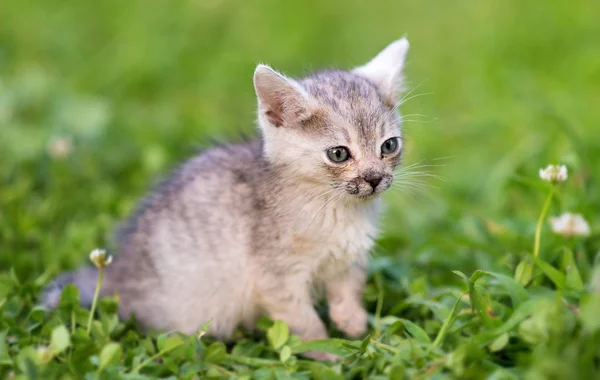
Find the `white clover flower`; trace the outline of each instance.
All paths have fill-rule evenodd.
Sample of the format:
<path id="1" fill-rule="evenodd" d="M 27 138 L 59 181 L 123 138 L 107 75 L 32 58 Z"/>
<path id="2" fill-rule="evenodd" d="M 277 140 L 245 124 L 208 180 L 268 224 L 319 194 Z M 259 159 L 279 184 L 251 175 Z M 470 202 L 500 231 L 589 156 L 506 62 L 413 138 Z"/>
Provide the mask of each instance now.
<path id="1" fill-rule="evenodd" d="M 563 236 L 569 237 L 576 236 L 588 236 L 590 233 L 590 227 L 586 220 L 579 214 L 565 213 L 558 217 L 554 217 L 550 218 L 550 220 L 553 232 Z"/>
<path id="2" fill-rule="evenodd" d="M 539 172 L 540 178 L 545 181 L 555 183 L 564 182 L 568 176 L 567 169 L 565 165 L 549 165 L 544 169 L 540 169 Z"/>
<path id="3" fill-rule="evenodd" d="M 51 361 L 54 355 L 54 353 L 52 349 L 47 346 L 43 345 L 38 347 L 36 351 L 38 358 L 39 359 L 41 363 L 45 364 Z"/>
<path id="4" fill-rule="evenodd" d="M 102 268 L 109 265 L 112 261 L 112 256 L 106 254 L 106 250 L 102 249 L 94 249 L 90 254 L 90 259 L 98 268 Z"/>
<path id="5" fill-rule="evenodd" d="M 55 159 L 61 159 L 66 157 L 72 152 L 73 148 L 72 139 L 68 137 L 55 137 L 50 140 L 48 144 L 47 149 L 49 156 Z"/>

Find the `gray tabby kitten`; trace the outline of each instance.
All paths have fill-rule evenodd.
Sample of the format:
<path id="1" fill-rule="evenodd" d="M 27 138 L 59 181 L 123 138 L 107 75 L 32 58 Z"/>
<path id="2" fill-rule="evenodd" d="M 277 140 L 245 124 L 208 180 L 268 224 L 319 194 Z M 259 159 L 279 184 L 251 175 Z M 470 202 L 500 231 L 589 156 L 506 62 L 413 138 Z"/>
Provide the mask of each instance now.
<path id="1" fill-rule="evenodd" d="M 367 327 L 367 314 L 362 305 L 366 261 L 378 231 L 377 223 L 381 212 L 379 195 L 391 186 L 394 168 L 400 163 L 402 148 L 400 119 L 396 110 L 408 41 L 403 38 L 391 44 L 365 65 L 349 71 L 324 71 L 296 81 L 260 64 L 254 74 L 254 84 L 258 100 L 258 121 L 263 139 L 243 144 L 214 147 L 189 160 L 153 194 L 146 199 L 120 235 L 116 260 L 107 268 L 101 295 L 119 293 L 121 317 L 127 317 L 132 313 L 146 327 L 192 333 L 212 318 L 209 334 L 218 338 L 227 339 L 239 324 L 252 329 L 258 317 L 264 315 L 285 321 L 293 332 L 308 340 L 327 338 L 326 328 L 313 306 L 317 293 L 326 296 L 331 319 L 341 331 L 352 337 L 363 336 Z M 80 290 L 83 303 L 91 303 L 97 272 L 89 268 L 61 277 L 46 290 L 45 305 L 56 306 L 63 286 L 73 282 Z M 330 359 L 328 354 L 312 353 L 313 358 Z"/>

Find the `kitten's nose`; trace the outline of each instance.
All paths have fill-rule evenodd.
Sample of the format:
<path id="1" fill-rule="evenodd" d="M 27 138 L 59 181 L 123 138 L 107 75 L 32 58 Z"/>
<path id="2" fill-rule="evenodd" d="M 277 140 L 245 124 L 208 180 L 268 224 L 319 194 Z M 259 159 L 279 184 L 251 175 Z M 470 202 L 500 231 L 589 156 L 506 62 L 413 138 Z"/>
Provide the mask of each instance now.
<path id="1" fill-rule="evenodd" d="M 364 178 L 371 186 L 374 189 L 379 185 L 382 179 L 382 177 L 378 175 L 369 175 Z"/>

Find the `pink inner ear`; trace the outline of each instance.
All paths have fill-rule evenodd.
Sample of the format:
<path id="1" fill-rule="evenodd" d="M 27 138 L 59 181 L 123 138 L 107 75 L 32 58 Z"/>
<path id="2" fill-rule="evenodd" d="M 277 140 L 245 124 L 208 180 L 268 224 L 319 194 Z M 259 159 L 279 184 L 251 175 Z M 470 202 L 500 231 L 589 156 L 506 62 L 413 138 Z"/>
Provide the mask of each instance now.
<path id="1" fill-rule="evenodd" d="M 297 94 L 281 92 L 275 92 L 269 100 L 268 107 L 264 113 L 269 122 L 276 127 L 283 127 L 284 122 L 293 123 L 302 122 L 302 120 L 309 117 L 310 113 L 304 105 L 300 104 L 298 99 L 293 96 Z"/>
<path id="2" fill-rule="evenodd" d="M 286 94 L 284 92 L 275 90 L 267 94 L 264 105 L 265 109 L 264 114 L 270 123 L 271 124 L 276 127 L 282 127 L 284 123 L 284 112 L 285 114 L 284 103 Z"/>
<path id="3" fill-rule="evenodd" d="M 270 123 L 276 127 L 281 127 L 283 124 L 283 119 L 281 113 L 282 112 L 277 112 L 270 110 L 269 110 L 265 112 L 265 115 Z"/>

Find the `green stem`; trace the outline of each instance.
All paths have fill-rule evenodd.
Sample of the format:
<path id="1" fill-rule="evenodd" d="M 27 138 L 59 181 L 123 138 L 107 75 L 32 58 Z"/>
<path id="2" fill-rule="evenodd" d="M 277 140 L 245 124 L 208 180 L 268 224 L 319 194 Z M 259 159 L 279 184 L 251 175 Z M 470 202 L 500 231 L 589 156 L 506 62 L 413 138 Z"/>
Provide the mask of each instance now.
<path id="1" fill-rule="evenodd" d="M 384 296 L 383 283 L 380 272 L 375 273 L 375 278 L 378 289 L 378 295 L 375 316 L 375 329 L 374 333 L 375 337 L 379 337 L 381 333 L 381 324 L 380 322 Z"/>
<path id="2" fill-rule="evenodd" d="M 177 348 L 183 344 L 183 341 L 178 344 L 177 344 L 159 352 L 147 359 L 143 362 L 141 363 L 135 368 L 132 371 L 133 374 L 137 374 L 142 368 L 160 356 Z"/>
<path id="3" fill-rule="evenodd" d="M 370 343 L 374 345 L 384 349 L 394 354 L 397 354 L 401 352 L 398 348 L 379 342 L 374 339 L 370 338 Z"/>
<path id="4" fill-rule="evenodd" d="M 553 186 L 546 200 L 541 213 L 538 220 L 535 235 L 535 240 L 533 253 L 534 257 L 538 257 L 539 253 L 541 233 L 543 222 L 549 209 L 555 190 Z"/>
<path id="5" fill-rule="evenodd" d="M 102 282 L 103 276 L 104 267 L 100 265 L 99 269 L 99 273 L 98 277 L 95 291 L 88 321 L 87 328 L 87 333 L 89 334 L 91 330 L 92 323 L 96 307 L 97 301 L 99 297 L 100 290 Z"/>
<path id="6" fill-rule="evenodd" d="M 271 366 L 280 364 L 280 361 L 276 360 L 257 358 L 251 357 L 247 357 L 232 355 L 228 355 L 227 358 L 232 361 L 241 364 L 258 367 L 267 366 Z"/>
<path id="7" fill-rule="evenodd" d="M 211 367 L 215 369 L 224 375 L 226 375 L 230 377 L 231 378 L 235 378 L 235 374 L 232 372 L 228 371 L 224 368 L 218 365 L 214 364 L 212 364 Z"/>
<path id="8" fill-rule="evenodd" d="M 441 345 L 448 331 L 451 327 L 455 319 L 457 309 L 459 304 L 460 304 L 461 300 L 464 295 L 468 294 L 468 291 L 466 291 L 460 295 L 454 305 L 450 313 L 444 322 L 437 336 L 432 345 L 432 348 L 435 348 Z"/>

